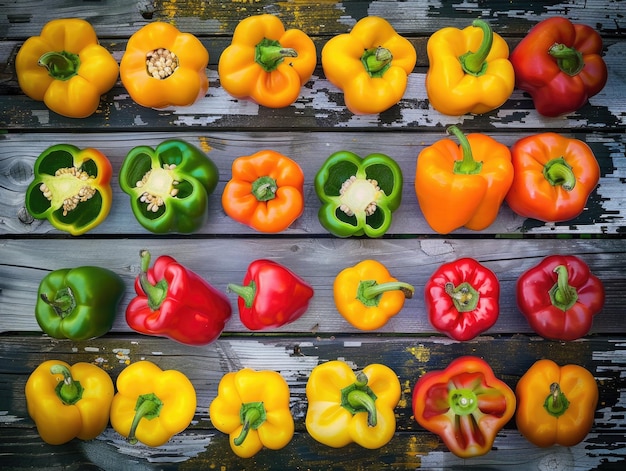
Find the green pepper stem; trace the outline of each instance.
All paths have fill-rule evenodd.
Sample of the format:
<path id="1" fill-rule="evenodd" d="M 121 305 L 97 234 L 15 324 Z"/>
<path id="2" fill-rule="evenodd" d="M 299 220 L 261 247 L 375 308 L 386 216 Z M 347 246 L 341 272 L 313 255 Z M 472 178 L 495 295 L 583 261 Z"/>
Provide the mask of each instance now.
<path id="1" fill-rule="evenodd" d="M 58 52 L 54 51 L 50 51 L 43 54 L 38 61 L 38 65 L 45 67 L 48 71 L 49 75 L 55 79 L 64 81 L 68 80 L 76 75 L 80 66 L 80 57 L 76 54 L 65 51 Z"/>
<path id="2" fill-rule="evenodd" d="M 569 276 L 567 268 L 565 265 L 560 265 L 554 268 L 554 272 L 557 273 L 557 281 L 549 292 L 551 301 L 554 306 L 564 311 L 566 311 L 574 305 L 578 299 L 578 295 L 577 291 L 573 286 L 569 285 Z"/>
<path id="3" fill-rule="evenodd" d="M 297 57 L 298 55 L 297 51 L 292 48 L 283 48 L 278 41 L 265 38 L 255 46 L 255 61 L 267 72 L 273 72 L 286 57 Z"/>
<path id="4" fill-rule="evenodd" d="M 477 174 L 481 172 L 483 163 L 474 160 L 470 144 L 466 135 L 455 125 L 447 127 L 447 132 L 454 135 L 458 139 L 462 152 L 462 160 L 458 160 L 454 162 L 453 172 L 456 174 Z"/>
<path id="5" fill-rule="evenodd" d="M 564 394 L 560 388 L 559 383 L 555 382 L 550 385 L 550 394 L 546 398 L 544 403 L 544 407 L 549 414 L 557 418 L 566 412 L 569 406 L 569 401 Z"/>
<path id="6" fill-rule="evenodd" d="M 139 441 L 136 437 L 136 431 L 141 419 L 151 420 L 158 417 L 163 406 L 163 402 L 153 393 L 149 393 L 147 394 L 139 395 L 135 407 L 135 414 L 132 421 L 127 440 L 131 444 L 135 444 Z"/>
<path id="7" fill-rule="evenodd" d="M 55 391 L 60 400 L 66 405 L 72 405 L 77 403 L 81 399 L 84 390 L 80 383 L 80 382 L 74 380 L 69 369 L 65 365 L 55 364 L 49 369 L 52 374 L 63 374 L 63 381 L 56 386 Z"/>
<path id="8" fill-rule="evenodd" d="M 551 46 L 548 52 L 551 56 L 555 58 L 560 69 L 565 73 L 571 76 L 577 75 L 585 66 L 582 53 L 575 49 L 562 44 L 558 43 Z"/>
<path id="9" fill-rule="evenodd" d="M 449 391 L 448 401 L 451 409 L 454 413 L 456 415 L 464 416 L 472 414 L 478 406 L 478 399 L 475 392 L 466 388 L 461 388 L 459 389 L 453 389 Z"/>
<path id="10" fill-rule="evenodd" d="M 65 287 L 58 290 L 55 294 L 55 298 L 52 300 L 44 293 L 40 294 L 40 299 L 47 304 L 54 310 L 56 314 L 62 318 L 64 318 L 71 314 L 76 307 L 76 300 L 70 287 Z"/>
<path id="11" fill-rule="evenodd" d="M 149 308 L 154 311 L 158 310 L 167 296 L 168 290 L 168 284 L 166 279 L 161 279 L 155 284 L 150 283 L 147 274 L 150 264 L 151 256 L 148 250 L 144 249 L 140 251 L 141 263 L 141 272 L 139 275 L 139 279 L 140 285 L 146 296 Z"/>
<path id="12" fill-rule="evenodd" d="M 486 59 L 491 50 L 493 42 L 493 32 L 489 24 L 483 20 L 477 19 L 473 21 L 472 26 L 480 28 L 483 32 L 483 38 L 477 51 L 473 52 L 469 51 L 459 57 L 461 65 L 465 73 L 477 76 L 483 75 L 486 71 L 487 67 Z"/>
<path id="13" fill-rule="evenodd" d="M 235 438 L 233 440 L 234 445 L 239 446 L 243 444 L 250 430 L 256 430 L 266 421 L 266 411 L 263 402 L 251 402 L 249 403 L 242 403 L 240 410 L 240 420 L 243 427 L 239 435 Z"/>
<path id="14" fill-rule="evenodd" d="M 577 180 L 572 168 L 566 160 L 562 156 L 557 158 L 552 159 L 546 163 L 543 169 L 543 175 L 553 187 L 559 185 L 566 191 L 571 191 L 575 186 Z"/>
<path id="15" fill-rule="evenodd" d="M 269 176 L 260 177 L 253 182 L 251 191 L 257 200 L 262 202 L 271 200 L 275 198 L 278 187 L 275 179 Z"/>
<path id="16" fill-rule="evenodd" d="M 246 286 L 238 285 L 233 283 L 227 284 L 227 290 L 233 292 L 239 296 L 243 298 L 246 307 L 250 309 L 253 305 L 256 294 L 256 284 L 254 281 L 250 281 L 250 283 Z"/>
<path id="17" fill-rule="evenodd" d="M 393 59 L 393 56 L 390 50 L 380 46 L 379 47 L 367 49 L 361 57 L 361 61 L 370 77 L 374 78 L 378 77 L 382 77 L 390 66 Z"/>
<path id="18" fill-rule="evenodd" d="M 415 290 L 413 286 L 407 283 L 399 281 L 382 283 L 380 284 L 373 280 L 368 280 L 366 281 L 360 281 L 359 288 L 357 294 L 357 298 L 366 305 L 371 305 L 372 300 L 376 306 L 377 305 L 382 295 L 387 292 L 401 290 L 407 299 L 412 298 Z"/>
<path id="19" fill-rule="evenodd" d="M 341 405 L 353 415 L 360 412 L 367 412 L 367 418 L 368 426 L 373 427 L 377 425 L 376 396 L 367 384 L 369 379 L 366 374 L 361 371 L 356 374 L 356 381 L 352 384 L 346 387 L 341 390 Z"/>
<path id="20" fill-rule="evenodd" d="M 450 296 L 457 311 L 460 312 L 470 312 L 476 309 L 480 296 L 479 292 L 468 282 L 464 282 L 456 286 L 451 282 L 447 282 L 444 287 L 445 292 Z"/>

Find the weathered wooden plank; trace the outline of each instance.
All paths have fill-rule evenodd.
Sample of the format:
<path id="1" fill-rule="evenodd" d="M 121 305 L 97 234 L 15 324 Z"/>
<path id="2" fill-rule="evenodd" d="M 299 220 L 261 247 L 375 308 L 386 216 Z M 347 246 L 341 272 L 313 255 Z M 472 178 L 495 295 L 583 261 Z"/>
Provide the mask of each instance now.
<path id="1" fill-rule="evenodd" d="M 43 220 L 34 220 L 24 211 L 24 196 L 32 177 L 34 163 L 38 155 L 51 145 L 59 143 L 72 143 L 80 148 L 95 147 L 109 157 L 113 166 L 113 207 L 106 220 L 87 234 L 101 236 L 152 235 L 135 220 L 130 207 L 129 198 L 119 187 L 117 176 L 125 155 L 136 145 L 156 146 L 165 139 L 180 137 L 203 149 L 219 168 L 220 182 L 209 200 L 209 220 L 196 235 L 234 234 L 257 235 L 255 231 L 231 219 L 223 212 L 221 194 L 226 183 L 231 177 L 231 165 L 235 158 L 269 148 L 283 153 L 299 163 L 305 175 L 305 207 L 303 215 L 282 234 L 289 235 L 329 236 L 328 232 L 320 225 L 317 215 L 320 205 L 313 186 L 315 175 L 327 157 L 334 152 L 346 149 L 363 156 L 381 151 L 396 159 L 403 172 L 403 202 L 394 214 L 389 235 L 436 235 L 424 219 L 418 204 L 414 186 L 416 160 L 422 149 L 447 136 L 442 132 L 422 132 L 418 134 L 405 132 L 357 133 L 316 132 L 312 133 L 280 132 L 265 133 L 256 131 L 231 133 L 210 131 L 179 134 L 170 131 L 163 133 L 141 133 L 137 132 L 85 134 L 74 133 L 8 134 L 1 136 L 0 157 L 0 235 L 65 235 Z M 589 134 L 570 133 L 566 135 L 586 141 L 592 148 L 600 164 L 601 176 L 599 185 L 589 198 L 586 210 L 574 220 L 555 224 L 521 218 L 503 204 L 496 221 L 482 232 L 460 228 L 453 234 L 491 236 L 498 234 L 551 234 L 558 233 L 619 234 L 626 222 L 626 194 L 622 190 L 626 144 L 623 134 L 593 132 Z M 515 133 L 505 129 L 488 134 L 509 147 L 522 136 L 538 132 L 529 130 Z"/>
<path id="2" fill-rule="evenodd" d="M 595 319 L 592 333 L 623 333 L 623 293 L 626 288 L 622 261 L 626 255 L 626 241 L 622 239 L 582 240 L 578 239 L 504 240 L 420 239 L 416 238 L 373 240 L 362 239 L 282 238 L 200 239 L 132 239 L 96 240 L 82 238 L 73 240 L 4 239 L 0 244 L 0 331 L 19 331 L 41 332 L 33 315 L 37 288 L 42 278 L 51 270 L 84 265 L 99 265 L 113 270 L 125 280 L 128 287 L 112 331 L 129 332 L 123 312 L 134 295 L 133 282 L 140 269 L 139 250 L 147 247 L 155 257 L 168 253 L 204 278 L 218 289 L 225 292 L 228 283 L 240 283 L 249 263 L 258 258 L 269 258 L 289 266 L 313 286 L 315 293 L 307 313 L 293 324 L 269 331 L 277 333 L 297 332 L 307 334 L 359 333 L 336 312 L 332 292 L 333 278 L 344 268 L 366 259 L 375 259 L 386 265 L 393 276 L 415 286 L 417 295 L 405 302 L 404 309 L 377 332 L 421 334 L 434 332 L 426 317 L 423 298 L 423 287 L 436 268 L 443 263 L 467 256 L 475 258 L 495 272 L 501 283 L 501 307 L 498 322 L 485 335 L 508 334 L 531 331 L 515 304 L 515 284 L 520 274 L 549 254 L 577 254 L 588 262 L 593 272 L 603 280 L 606 288 L 606 306 Z M 238 319 L 235 294 L 229 294 L 235 313 L 226 326 L 226 332 L 249 332 Z"/>
<path id="3" fill-rule="evenodd" d="M 40 467 L 48 455 L 47 468 L 55 469 L 71 464 L 78 466 L 91 464 L 106 469 L 117 463 L 116 467 L 138 465 L 145 469 L 206 468 L 241 469 L 290 469 L 304 465 L 310 469 L 365 469 L 375 464 L 397 469 L 465 467 L 499 469 L 541 469 L 547 462 L 564 466 L 556 469 L 589 469 L 625 461 L 624 386 L 620 372 L 626 365 L 626 351 L 623 339 L 600 338 L 564 343 L 537 341 L 519 335 L 457 344 L 429 338 L 340 337 L 336 338 L 223 338 L 207 347 L 190 347 L 172 344 L 167 348 L 158 340 L 111 336 L 88 342 L 61 342 L 29 337 L 4 337 L 0 347 L 0 374 L 3 378 L 0 399 L 0 438 L 0 452 L 3 456 L 3 469 Z M 444 368 L 452 359 L 467 354 L 483 357 L 491 364 L 497 376 L 514 388 L 522 373 L 539 358 L 551 358 L 559 364 L 576 363 L 588 368 L 597 378 L 600 394 L 593 431 L 576 447 L 539 449 L 526 442 L 515 429 L 513 421 L 502 430 L 490 453 L 480 458 L 461 460 L 451 455 L 437 437 L 418 426 L 412 417 L 410 397 L 414 383 L 423 372 Z M 151 360 L 165 369 L 177 368 L 190 378 L 199 396 L 196 416 L 190 428 L 162 447 L 151 449 L 142 445 L 130 446 L 110 427 L 96 440 L 89 442 L 74 441 L 62 446 L 48 446 L 41 442 L 25 409 L 23 387 L 30 372 L 44 359 L 58 359 L 72 363 L 79 361 L 95 362 L 105 368 L 114 380 L 128 363 L 143 359 Z M 342 359 L 358 370 L 375 361 L 385 363 L 396 372 L 403 388 L 402 397 L 396 410 L 397 432 L 389 444 L 379 450 L 366 450 L 354 445 L 339 449 L 328 448 L 314 441 L 306 433 L 304 422 L 307 406 L 304 388 L 311 370 L 317 365 L 332 359 Z M 244 367 L 275 370 L 282 374 L 290 385 L 292 414 L 296 423 L 296 437 L 281 451 L 264 450 L 251 460 L 240 460 L 231 452 L 225 436 L 213 429 L 207 412 L 222 375 Z"/>

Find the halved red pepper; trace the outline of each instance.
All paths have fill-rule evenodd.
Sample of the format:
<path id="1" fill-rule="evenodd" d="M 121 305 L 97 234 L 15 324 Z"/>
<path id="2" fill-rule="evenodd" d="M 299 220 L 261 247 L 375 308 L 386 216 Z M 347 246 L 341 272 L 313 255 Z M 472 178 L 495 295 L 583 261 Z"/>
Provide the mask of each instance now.
<path id="1" fill-rule="evenodd" d="M 516 396 L 511 388 L 495 376 L 493 371 L 486 361 L 474 356 L 462 356 L 451 362 L 445 370 L 427 372 L 419 378 L 413 390 L 412 405 L 415 419 L 424 428 L 439 435 L 451 452 L 463 459 L 483 455 L 489 452 L 498 432 L 513 416 L 516 406 Z"/>
<path id="2" fill-rule="evenodd" d="M 518 306 L 534 331 L 543 337 L 554 340 L 570 341 L 584 336 L 590 331 L 594 316 L 600 312 L 604 304 L 605 296 L 604 286 L 599 278 L 592 274 L 587 264 L 581 259 L 573 255 L 552 255 L 545 258 L 539 263 L 522 274 L 518 279 L 516 288 Z"/>
<path id="3" fill-rule="evenodd" d="M 252 330 L 260 330 L 273 327 L 279 327 L 296 320 L 307 311 L 310 299 L 314 296 L 314 289 L 295 273 L 279 263 L 264 259 L 260 259 L 252 262 L 249 266 L 243 281 L 243 285 L 229 284 L 227 289 L 238 294 L 238 307 L 241 321 L 248 328 Z"/>
<path id="4" fill-rule="evenodd" d="M 430 323 L 439 331 L 456 340 L 463 341 L 472 339 L 494 325 L 499 315 L 499 300 L 500 288 L 498 279 L 493 272 L 472 258 L 462 258 L 455 261 L 441 265 L 433 274 L 425 285 L 425 307 Z"/>
<path id="5" fill-rule="evenodd" d="M 167 337 L 182 343 L 192 345 L 206 345 L 219 337 L 232 313 L 230 302 L 226 295 L 213 287 L 205 280 L 169 256 L 159 256 L 150 269 L 150 253 L 146 250 L 141 250 L 141 272 L 135 281 L 135 290 L 138 296 L 131 300 L 126 309 L 126 319 L 129 326 L 138 332 L 147 335 Z"/>

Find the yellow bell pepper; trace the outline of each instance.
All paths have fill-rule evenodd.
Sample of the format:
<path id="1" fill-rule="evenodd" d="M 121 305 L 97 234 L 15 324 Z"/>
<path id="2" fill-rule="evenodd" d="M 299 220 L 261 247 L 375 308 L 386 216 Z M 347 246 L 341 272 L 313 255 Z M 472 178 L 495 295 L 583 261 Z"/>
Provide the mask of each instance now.
<path id="1" fill-rule="evenodd" d="M 218 396 L 210 403 L 209 412 L 212 423 L 221 432 L 229 434 L 230 446 L 235 454 L 243 458 L 252 457 L 264 447 L 275 450 L 285 447 L 294 435 L 294 422 L 289 406 L 290 392 L 287 383 L 279 373 L 267 370 L 256 371 L 247 367 L 237 372 L 230 372 L 224 375 L 218 386 Z"/>
<path id="2" fill-rule="evenodd" d="M 386 110 L 399 102 L 405 92 L 408 81 L 408 76 L 414 69 L 417 57 L 414 47 L 408 40 L 397 33 L 385 19 L 374 16 L 368 16 L 358 21 L 350 32 L 333 37 L 323 46 L 321 58 L 324 73 L 329 81 L 344 92 L 344 98 L 347 108 L 355 114 L 375 114 Z"/>
<path id="3" fill-rule="evenodd" d="M 389 319 L 397 314 L 402 308 L 406 298 L 411 298 L 414 292 L 414 287 L 407 283 L 401 282 L 391 276 L 386 267 L 378 261 L 372 260 L 364 260 L 356 265 L 342 270 L 335 279 L 333 286 L 334 301 L 338 311 L 352 326 L 362 330 L 375 330 L 386 324 Z"/>
<path id="4" fill-rule="evenodd" d="M 194 416 L 196 408 L 196 392 L 190 380 L 182 373 L 176 370 L 163 370 L 150 361 L 142 360 L 127 366 L 119 375 L 116 384 L 118 392 L 113 398 L 110 417 L 112 427 L 130 443 L 135 444 L 139 441 L 148 446 L 155 447 L 165 444 L 176 434 L 186 430 Z"/>
<path id="5" fill-rule="evenodd" d="M 86 440 L 94 439 L 104 431 L 109 421 L 109 412 L 114 393 L 113 382 L 108 374 L 100 368 L 92 364 L 80 362 L 73 365 L 57 360 L 48 360 L 39 365 L 28 378 L 25 388 L 25 393 L 28 413 L 35 423 L 39 434 L 46 443 L 54 445 L 64 444 L 75 438 Z"/>
<path id="6" fill-rule="evenodd" d="M 196 37 L 189 33 L 182 33 L 171 24 L 157 21 L 143 26 L 130 37 L 120 63 L 120 73 L 121 81 L 133 100 L 140 105 L 157 109 L 173 106 L 189 106 L 205 95 L 209 85 L 206 73 L 209 57 L 208 51 Z"/>
<path id="7" fill-rule="evenodd" d="M 219 59 L 218 70 L 221 85 L 228 93 L 236 98 L 249 98 L 261 105 L 272 108 L 281 108 L 292 104 L 300 94 L 302 85 L 308 81 L 314 71 L 317 59 L 315 45 L 309 36 L 299 29 L 290 29 L 286 31 L 282 22 L 277 16 L 270 14 L 252 15 L 242 20 L 235 29 L 231 44 L 223 52 Z"/>
<path id="8" fill-rule="evenodd" d="M 75 118 L 84 118 L 94 113 L 98 107 L 102 95 L 111 89 L 117 80 L 119 72 L 118 64 L 109 51 L 99 45 L 97 36 L 92 26 L 85 20 L 75 18 L 51 20 L 42 29 L 40 35 L 28 38 L 21 47 L 17 55 L 15 64 L 18 82 L 23 92 L 32 99 L 44 102 L 49 109 L 63 116 Z"/>
<path id="9" fill-rule="evenodd" d="M 394 371 L 382 364 L 370 364 L 356 374 L 344 361 L 332 360 L 317 366 L 312 371 L 306 386 L 307 399 L 309 404 L 305 420 L 307 431 L 316 440 L 330 447 L 339 448 L 354 442 L 365 448 L 376 449 L 388 443 L 394 435 L 396 428 L 396 422 L 394 410 L 400 399 L 401 387 L 397 376 Z"/>
<path id="10" fill-rule="evenodd" d="M 426 78 L 426 89 L 429 100 L 434 109 L 446 115 L 457 116 L 469 113 L 482 114 L 501 106 L 512 94 L 515 83 L 514 68 L 508 59 L 509 49 L 504 39 L 492 30 L 488 23 L 481 20 L 475 20 L 472 25 L 462 30 L 451 27 L 444 28 L 432 34 L 427 43 L 427 52 L 429 60 L 429 68 Z"/>

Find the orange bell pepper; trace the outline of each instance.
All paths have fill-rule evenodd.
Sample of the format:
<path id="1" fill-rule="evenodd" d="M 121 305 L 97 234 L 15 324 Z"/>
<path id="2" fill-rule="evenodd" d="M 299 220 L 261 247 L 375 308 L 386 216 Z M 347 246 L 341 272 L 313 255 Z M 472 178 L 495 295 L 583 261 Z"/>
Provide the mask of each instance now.
<path id="1" fill-rule="evenodd" d="M 524 217 L 537 219 L 546 222 L 554 222 L 570 220 L 581 214 L 591 193 L 599 182 L 600 168 L 591 148 L 582 141 L 565 137 L 556 133 L 549 132 L 526 137 L 519 140 L 512 146 L 511 151 L 514 176 L 511 187 L 506 197 L 506 202 L 514 212 Z"/>
<path id="2" fill-rule="evenodd" d="M 241 21 L 235 29 L 231 44 L 223 52 L 219 59 L 218 70 L 221 85 L 229 94 L 236 98 L 249 98 L 261 105 L 272 108 L 281 108 L 292 104 L 299 96 L 302 85 L 308 81 L 315 69 L 317 58 L 315 44 L 305 33 L 297 29 L 290 29 L 286 31 L 283 24 L 279 18 L 270 14 L 262 14 L 248 17 Z"/>
<path id="3" fill-rule="evenodd" d="M 489 226 L 496 218 L 502 202 L 510 187 L 513 179 L 513 167 L 508 147 L 483 134 L 470 134 L 466 136 L 454 125 L 447 129 L 459 139 L 460 146 L 449 139 L 443 139 L 424 149 L 418 156 L 415 181 L 415 189 L 420 207 L 428 224 L 437 232 L 445 234 L 463 226 L 469 229 L 479 231 Z M 474 160 L 474 156 L 478 156 L 480 160 Z"/>
<path id="4" fill-rule="evenodd" d="M 247 225 L 260 232 L 275 233 L 286 229 L 302 214 L 304 207 L 304 198 L 303 194 L 304 174 L 299 165 L 289 158 L 275 151 L 269 150 L 262 150 L 252 155 L 239 157 L 232 162 L 232 178 L 226 185 L 222 194 L 222 202 L 223 208 L 227 215 L 239 222 Z"/>
<path id="5" fill-rule="evenodd" d="M 49 109 L 63 116 L 75 118 L 83 118 L 92 115 L 98 108 L 101 96 L 112 88 L 116 82 L 119 74 L 119 68 L 116 61 L 109 51 L 99 45 L 97 36 L 93 28 L 87 21 L 76 18 L 52 20 L 43 27 L 39 36 L 34 36 L 27 39 L 20 49 L 16 57 L 15 64 L 18 82 L 23 92 L 32 99 L 44 102 Z"/>
<path id="6" fill-rule="evenodd" d="M 120 76 L 123 84 L 134 101 L 140 105 L 157 109 L 172 106 L 189 106 L 205 95 L 209 85 L 206 70 L 210 56 L 202 43 L 191 33 L 182 33 L 171 24 L 157 21 L 143 26 L 130 37 L 120 63 Z"/>
<path id="7" fill-rule="evenodd" d="M 582 366 L 570 364 L 561 367 L 551 360 L 543 359 L 533 364 L 516 385 L 516 395 L 518 399 L 516 417 L 516 425 L 521 434 L 530 442 L 540 447 L 548 447 L 555 444 L 566 446 L 574 446 L 583 440 L 592 428 L 598 397 L 598 386 L 592 374 Z"/>
<path id="8" fill-rule="evenodd" d="M 414 47 L 408 40 L 397 33 L 385 19 L 374 16 L 368 16 L 358 21 L 350 32 L 333 37 L 323 47 L 321 59 L 324 72 L 329 81 L 344 92 L 344 98 L 347 108 L 355 114 L 375 114 L 386 110 L 400 101 L 404 95 L 408 81 L 408 76 L 414 69 L 417 57 Z"/>

